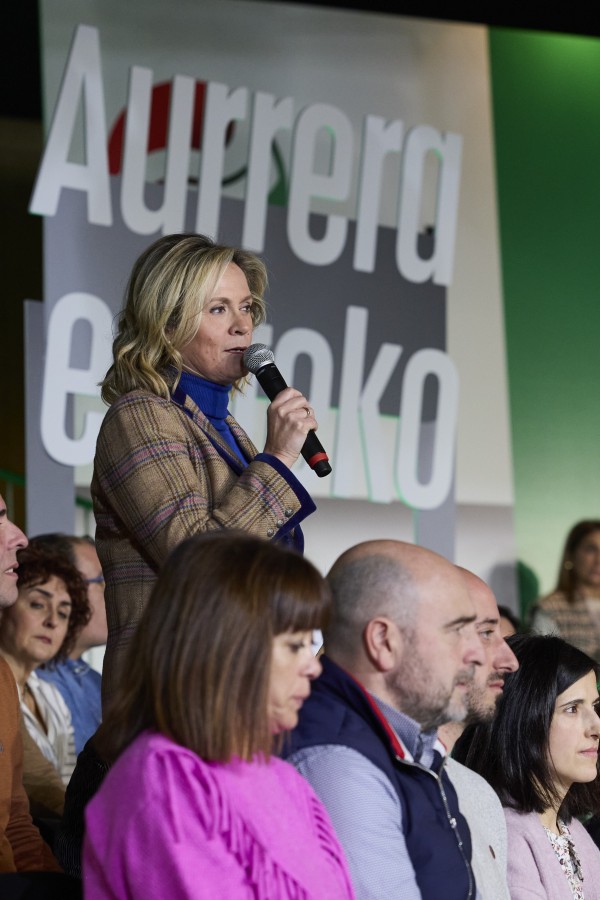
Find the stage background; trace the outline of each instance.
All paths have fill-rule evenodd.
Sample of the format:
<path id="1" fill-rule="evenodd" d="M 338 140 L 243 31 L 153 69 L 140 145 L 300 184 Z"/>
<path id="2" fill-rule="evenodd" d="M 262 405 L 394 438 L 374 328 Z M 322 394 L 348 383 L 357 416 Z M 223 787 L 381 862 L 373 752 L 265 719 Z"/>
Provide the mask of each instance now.
<path id="1" fill-rule="evenodd" d="M 600 150 L 600 41 L 592 38 L 537 34 L 509 29 L 491 29 L 489 39 L 494 105 L 494 119 L 510 393 L 513 462 L 515 485 L 515 528 L 519 558 L 539 576 L 543 592 L 551 589 L 556 581 L 559 557 L 567 530 L 580 518 L 600 518 L 600 467 L 597 462 L 600 433 L 599 376 L 596 362 L 600 311 L 599 294 L 600 282 L 600 172 L 597 162 Z"/>
<path id="2" fill-rule="evenodd" d="M 307 530 L 307 553 L 324 569 L 348 544 L 375 535 L 420 539 L 419 529 L 440 541 L 439 548 L 494 582 L 502 601 L 515 603 L 514 561 L 519 558 L 540 576 L 542 590 L 550 588 L 563 534 L 576 518 L 595 515 L 598 505 L 596 374 L 592 341 L 599 316 L 597 303 L 598 265 L 595 244 L 598 231 L 598 83 L 599 48 L 598 41 L 438 23 L 377 15 L 230 1 L 217 4 L 177 4 L 177 22 L 162 4 L 73 4 L 42 3 L 45 111 L 48 128 L 76 26 L 82 23 L 98 28 L 109 127 L 125 104 L 128 70 L 133 64 L 152 67 L 155 82 L 180 74 L 293 97 L 299 110 L 303 103 L 330 102 L 350 116 L 356 133 L 367 114 L 402 120 L 407 128 L 426 123 L 464 138 L 454 273 L 445 293 L 445 349 L 458 370 L 460 384 L 456 476 L 450 504 L 438 510 L 435 529 L 422 524 L 433 512 L 415 513 L 398 499 L 386 505 L 363 498 L 322 497 Z M 52 516 L 72 474 L 65 465 L 50 490 L 43 446 L 38 438 L 41 383 L 30 394 L 29 441 L 37 446 L 37 468 L 44 488 L 35 490 L 35 508 L 42 516 L 45 496 Z M 72 237 L 63 232 L 63 254 L 54 253 L 46 266 L 45 321 L 55 301 L 47 287 L 72 254 Z M 90 468 L 80 467 L 76 481 L 85 490 Z M 381 225 L 391 227 L 393 211 L 383 205 Z M 64 497 L 65 515 L 71 515 L 73 490 Z M 401 333 L 387 339 L 403 343 Z M 352 217 L 352 203 L 343 212 Z"/>

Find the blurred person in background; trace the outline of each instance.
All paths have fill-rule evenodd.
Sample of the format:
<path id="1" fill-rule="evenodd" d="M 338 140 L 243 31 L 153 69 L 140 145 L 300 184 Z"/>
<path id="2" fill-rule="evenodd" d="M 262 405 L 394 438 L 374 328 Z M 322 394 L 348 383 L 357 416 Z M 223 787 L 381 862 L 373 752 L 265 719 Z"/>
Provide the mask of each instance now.
<path id="1" fill-rule="evenodd" d="M 500 617 L 499 627 L 501 636 L 505 639 L 521 631 L 521 623 L 519 619 L 512 609 L 503 605 L 499 605 L 498 609 Z"/>
<path id="2" fill-rule="evenodd" d="M 600 520 L 583 520 L 574 525 L 567 537 L 561 559 L 556 587 L 552 593 L 539 599 L 531 611 L 531 629 L 542 634 L 555 634 L 577 647 L 597 661 L 600 661 Z"/>

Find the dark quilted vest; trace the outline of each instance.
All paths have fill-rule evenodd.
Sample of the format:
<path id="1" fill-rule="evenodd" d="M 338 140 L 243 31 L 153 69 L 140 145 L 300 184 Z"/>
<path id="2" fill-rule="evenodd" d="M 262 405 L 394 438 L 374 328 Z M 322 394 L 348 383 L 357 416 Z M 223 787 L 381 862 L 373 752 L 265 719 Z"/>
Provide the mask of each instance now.
<path id="1" fill-rule="evenodd" d="M 304 703 L 299 723 L 285 749 L 285 755 L 313 746 L 328 744 L 346 746 L 359 752 L 385 773 L 397 792 L 401 806 L 404 837 L 422 896 L 426 900 L 465 900 L 476 897 L 475 883 L 470 864 L 471 854 L 471 840 L 467 823 L 459 810 L 456 793 L 443 767 L 438 777 L 422 767 L 399 758 L 378 712 L 372 705 L 360 685 L 329 659 L 322 657 L 323 675 L 313 683 L 311 697 Z M 444 802 L 445 795 L 449 815 Z"/>

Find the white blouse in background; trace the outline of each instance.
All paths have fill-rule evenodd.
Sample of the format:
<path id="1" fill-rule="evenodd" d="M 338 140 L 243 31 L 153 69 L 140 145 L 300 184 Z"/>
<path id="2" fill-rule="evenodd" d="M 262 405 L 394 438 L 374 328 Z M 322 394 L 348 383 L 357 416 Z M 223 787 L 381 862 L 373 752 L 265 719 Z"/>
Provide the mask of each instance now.
<path id="1" fill-rule="evenodd" d="M 45 756 L 57 770 L 64 784 L 68 784 L 75 766 L 76 758 L 73 727 L 70 713 L 59 691 L 51 684 L 42 680 L 33 672 L 27 680 L 27 686 L 34 699 L 44 723 L 45 729 L 21 698 L 21 708 L 27 731 Z"/>

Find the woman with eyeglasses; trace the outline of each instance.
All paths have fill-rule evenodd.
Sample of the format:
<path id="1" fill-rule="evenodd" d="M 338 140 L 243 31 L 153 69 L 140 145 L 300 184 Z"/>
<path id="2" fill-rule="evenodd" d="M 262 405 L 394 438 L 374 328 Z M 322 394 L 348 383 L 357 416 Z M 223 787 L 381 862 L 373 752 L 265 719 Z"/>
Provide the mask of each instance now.
<path id="1" fill-rule="evenodd" d="M 161 571 L 129 651 L 121 687 L 94 741 L 97 751 L 112 767 L 95 797 L 87 804 L 83 864 L 85 900 L 216 900 L 350 900 L 354 897 L 344 856 L 327 813 L 307 782 L 288 764 L 275 755 L 286 733 L 296 725 L 301 707 L 322 667 L 311 650 L 312 629 L 321 628 L 329 613 L 330 597 L 327 585 L 315 568 L 298 554 L 252 536 L 219 532 L 187 539 L 173 553 Z"/>

